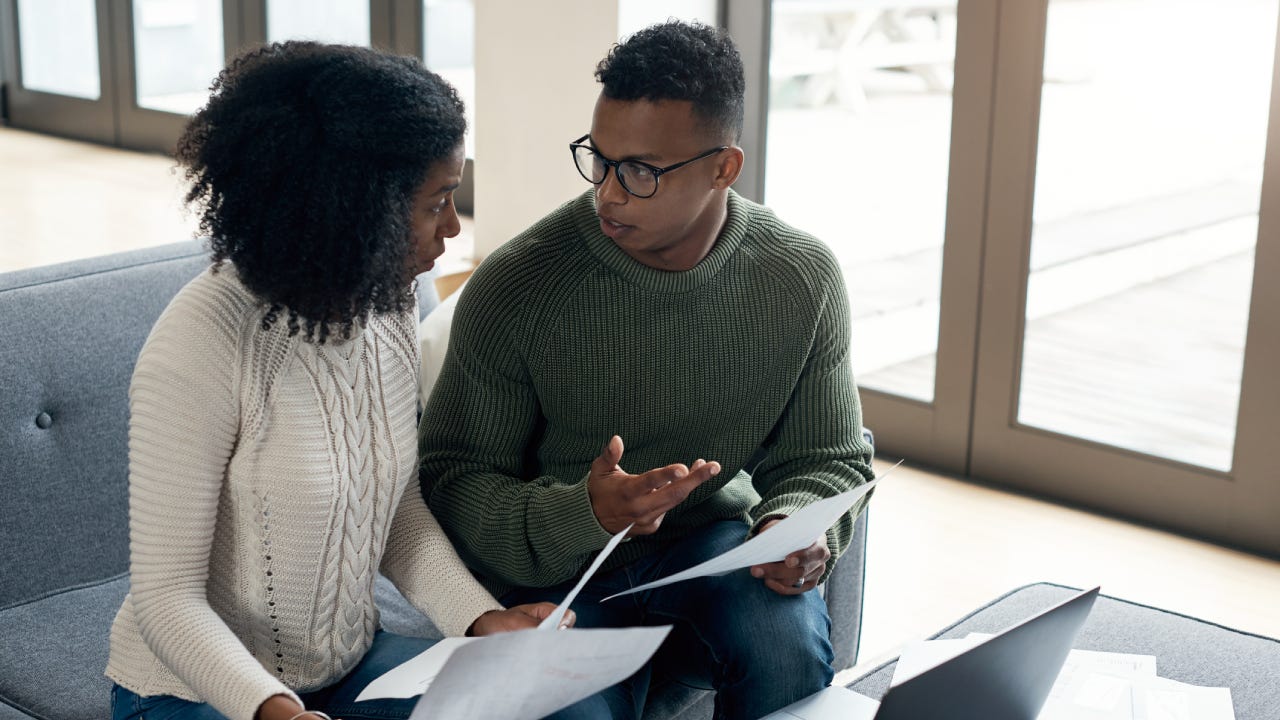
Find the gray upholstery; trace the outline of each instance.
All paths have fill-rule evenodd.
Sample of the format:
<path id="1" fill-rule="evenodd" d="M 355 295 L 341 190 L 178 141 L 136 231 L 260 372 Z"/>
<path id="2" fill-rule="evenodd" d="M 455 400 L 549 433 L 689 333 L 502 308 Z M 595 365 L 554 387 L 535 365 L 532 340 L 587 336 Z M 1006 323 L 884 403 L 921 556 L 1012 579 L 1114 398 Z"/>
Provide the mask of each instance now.
<path id="1" fill-rule="evenodd" d="M 127 470 L 127 390 L 134 359 L 157 316 L 181 286 L 207 264 L 193 243 L 0 276 L 0 367 L 4 368 L 0 401 L 0 452 L 5 502 L 0 503 L 0 556 L 5 558 L 4 582 L 0 582 L 0 606 L 123 572 L 127 569 Z M 46 414 L 48 427 L 37 421 Z"/>
<path id="2" fill-rule="evenodd" d="M 129 589 L 127 576 L 118 576 L 101 582 L 67 590 L 40 600 L 9 608 L 0 615 L 5 641 L 0 657 L 0 681 L 5 702 L 36 717 L 72 720 L 100 720 L 107 716 L 110 684 L 102 674 L 107 662 L 110 623 Z"/>
<path id="3" fill-rule="evenodd" d="M 39 717 L 53 720 L 108 717 L 109 684 L 104 675 L 110 622 L 127 589 L 127 389 L 136 356 L 156 318 L 176 292 L 207 265 L 206 254 L 197 242 L 189 242 L 0 275 L 0 491 L 0 658 L 0 719 Z M 838 670 L 854 664 L 861 619 L 865 519 L 859 522 L 854 541 L 826 585 Z M 704 718 L 710 716 L 710 696 L 684 687 L 654 688 L 647 718 Z M 432 637 L 439 633 L 383 579 L 377 589 L 384 624 L 389 630 Z M 420 312 L 425 316 L 437 303 L 433 282 L 419 283 Z"/>
<path id="4" fill-rule="evenodd" d="M 1237 720 L 1274 720 L 1280 716 L 1280 641 L 1227 628 L 1191 617 L 1101 595 L 1073 645 L 1079 649 L 1155 655 L 1159 676 L 1197 685 L 1230 688 Z M 932 637 L 937 638 L 958 638 L 973 632 L 998 632 L 1062 601 L 1079 590 L 1046 582 L 1019 588 L 977 610 Z M 891 661 L 873 670 L 848 686 L 861 694 L 878 699 L 887 691 L 895 664 Z"/>

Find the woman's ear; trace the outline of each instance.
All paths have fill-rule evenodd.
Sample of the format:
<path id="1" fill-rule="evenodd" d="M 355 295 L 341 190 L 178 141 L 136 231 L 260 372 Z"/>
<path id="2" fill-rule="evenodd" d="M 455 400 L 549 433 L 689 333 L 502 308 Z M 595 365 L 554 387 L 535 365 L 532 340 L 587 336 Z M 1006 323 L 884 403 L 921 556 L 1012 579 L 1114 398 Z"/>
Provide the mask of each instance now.
<path id="1" fill-rule="evenodd" d="M 718 155 L 717 172 L 712 187 L 717 190 L 729 188 L 738 178 L 742 170 L 744 159 L 744 152 L 739 146 L 730 146 Z"/>

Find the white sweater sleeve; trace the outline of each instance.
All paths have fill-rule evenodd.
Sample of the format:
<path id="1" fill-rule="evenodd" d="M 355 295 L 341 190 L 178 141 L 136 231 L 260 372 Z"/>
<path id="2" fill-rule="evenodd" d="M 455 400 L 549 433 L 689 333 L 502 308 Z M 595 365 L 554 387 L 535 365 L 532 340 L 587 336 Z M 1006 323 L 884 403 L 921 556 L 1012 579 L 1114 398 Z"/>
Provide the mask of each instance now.
<path id="1" fill-rule="evenodd" d="M 447 636 L 461 636 L 480 614 L 490 610 L 502 610 L 502 606 L 470 573 L 436 519 L 431 513 L 418 490 L 415 476 L 404 490 L 393 521 L 381 569 L 412 605 L 427 616 Z"/>
<path id="2" fill-rule="evenodd" d="M 130 388 L 129 489 L 131 570 L 131 599 L 142 638 L 160 661 L 204 701 L 232 720 L 252 720 L 261 703 L 275 694 L 295 695 L 256 660 L 206 601 L 206 583 L 220 493 L 239 430 L 237 380 L 240 364 L 234 298 L 218 290 L 205 275 L 184 289 L 157 322 L 139 357 Z"/>

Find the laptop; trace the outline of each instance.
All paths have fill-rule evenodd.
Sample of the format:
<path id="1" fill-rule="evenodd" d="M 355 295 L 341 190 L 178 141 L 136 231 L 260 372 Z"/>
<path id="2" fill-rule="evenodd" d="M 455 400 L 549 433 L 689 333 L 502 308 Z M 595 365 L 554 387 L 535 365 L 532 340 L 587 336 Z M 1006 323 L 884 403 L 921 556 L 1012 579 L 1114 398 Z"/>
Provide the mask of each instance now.
<path id="1" fill-rule="evenodd" d="M 764 720 L 1035 720 L 1067 658 L 1075 638 L 1101 590 L 1095 587 L 1072 597 L 946 661 L 891 687 L 879 704 L 843 688 L 830 688 L 768 715 Z"/>

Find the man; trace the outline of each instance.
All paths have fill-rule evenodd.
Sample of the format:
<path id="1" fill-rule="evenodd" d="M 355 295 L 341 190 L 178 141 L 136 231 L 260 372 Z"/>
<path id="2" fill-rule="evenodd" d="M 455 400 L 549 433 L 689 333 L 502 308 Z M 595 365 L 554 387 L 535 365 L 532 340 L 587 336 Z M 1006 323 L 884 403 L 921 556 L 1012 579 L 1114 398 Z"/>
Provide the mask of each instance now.
<path id="1" fill-rule="evenodd" d="M 859 506 L 816 542 L 782 561 L 719 577 L 697 579 L 602 603 L 608 595 L 686 568 L 726 551 L 814 500 L 837 494 L 872 479 L 871 448 L 862 440 L 860 406 L 850 367 L 848 302 L 838 266 L 827 247 L 730 190 L 742 167 L 743 70 L 737 50 L 723 30 L 672 21 L 645 29 L 614 48 L 595 71 L 603 86 L 588 133 L 570 146 L 574 162 L 594 188 L 566 204 L 496 251 L 474 274 L 457 307 L 447 359 L 420 426 L 423 495 L 464 558 L 504 603 L 560 600 L 610 536 L 630 526 L 628 537 L 574 603 L 580 627 L 673 624 L 675 629 L 655 661 L 659 673 L 717 691 L 717 717 L 758 717 L 827 686 L 832 676 L 828 616 L 816 588 L 848 543 Z M 615 717 L 639 717 L 650 677 L 648 669 L 605 693 Z"/>

